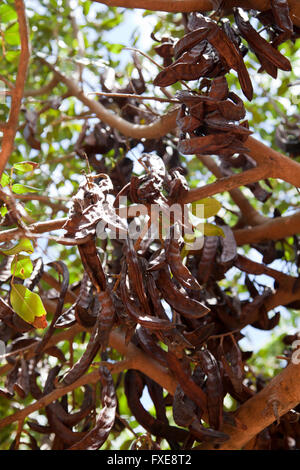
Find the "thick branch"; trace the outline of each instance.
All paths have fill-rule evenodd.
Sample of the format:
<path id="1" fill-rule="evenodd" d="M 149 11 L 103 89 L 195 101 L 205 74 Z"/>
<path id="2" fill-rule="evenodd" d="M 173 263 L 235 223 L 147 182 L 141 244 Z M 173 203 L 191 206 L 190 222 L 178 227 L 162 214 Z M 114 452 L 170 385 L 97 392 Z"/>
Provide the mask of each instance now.
<path id="1" fill-rule="evenodd" d="M 92 0 L 95 2 L 104 4 L 111 7 L 119 7 L 143 9 L 156 11 L 177 12 L 190 12 L 194 11 L 205 12 L 214 9 L 212 0 L 175 0 L 171 1 L 167 0 Z M 226 0 L 225 4 L 227 8 L 231 8 L 234 6 L 238 6 L 250 9 L 253 8 L 262 11 L 266 10 L 270 8 L 270 0 Z M 300 25 L 299 3 L 298 0 L 288 0 L 292 20 L 296 25 Z"/>
<path id="2" fill-rule="evenodd" d="M 221 450 L 239 450 L 257 434 L 275 421 L 272 403 L 277 403 L 278 411 L 278 415 L 282 416 L 297 405 L 300 401 L 300 366 L 292 363 L 275 377 L 271 381 L 265 388 L 243 404 L 234 415 L 240 423 L 244 425 L 244 429 L 240 426 L 236 427 L 225 425 L 222 430 L 230 435 L 230 439 L 218 448 Z M 198 448 L 205 449 L 213 449 L 212 445 L 204 445 Z"/>
<path id="3" fill-rule="evenodd" d="M 231 176 L 221 178 L 215 182 L 208 185 L 190 190 L 186 195 L 183 200 L 184 203 L 188 203 L 191 202 L 220 193 L 231 190 L 240 186 L 256 182 L 267 177 L 269 174 L 269 170 L 266 165 L 262 165 L 243 172 L 239 174 L 235 174 Z"/>
<path id="4" fill-rule="evenodd" d="M 282 283 L 277 291 L 273 294 L 266 298 L 264 305 L 267 311 L 272 310 L 277 307 L 287 305 L 292 302 L 300 300 L 300 293 L 298 289 L 293 290 L 293 286 L 296 278 L 291 277 L 290 282 Z"/>
<path id="5" fill-rule="evenodd" d="M 237 244 L 240 245 L 255 243 L 258 243 L 265 240 L 279 240 L 295 234 L 300 233 L 300 210 L 294 214 L 289 216 L 275 218 L 270 220 L 263 224 L 254 227 L 236 230 L 235 229 L 234 234 Z"/>
<path id="6" fill-rule="evenodd" d="M 12 93 L 11 107 L 9 117 L 3 133 L 2 146 L 0 156 L 0 178 L 9 158 L 13 150 L 15 136 L 17 129 L 19 113 L 21 105 L 27 73 L 27 70 L 30 56 L 29 35 L 26 16 L 25 7 L 23 0 L 15 0 L 15 7 L 17 12 L 18 18 L 20 36 L 21 48 L 20 58 L 17 76 L 15 86 Z"/>
<path id="7" fill-rule="evenodd" d="M 247 198 L 240 189 L 234 188 L 229 191 L 230 195 L 232 199 L 239 208 L 241 212 L 243 218 L 248 224 L 253 225 L 258 225 L 266 222 L 269 219 L 262 215 L 252 206 Z M 215 176 L 219 179 L 223 178 L 222 171 L 210 155 L 197 155 L 197 157 Z"/>
<path id="8" fill-rule="evenodd" d="M 49 221 L 35 223 L 28 226 L 28 229 L 33 233 L 40 234 L 55 230 L 61 229 L 65 222 L 66 222 L 67 218 L 63 218 L 61 219 L 56 219 Z M 0 232 L 0 242 L 4 242 L 12 240 L 16 238 L 22 237 L 24 235 L 24 231 L 20 228 L 14 228 Z"/>
<path id="9" fill-rule="evenodd" d="M 234 234 L 236 241 L 239 246 L 246 244 L 257 243 L 264 240 L 279 240 L 295 234 L 300 233 L 300 210 L 293 215 L 271 219 L 264 223 L 254 227 L 236 230 L 234 230 Z M 48 221 L 32 224 L 28 226 L 31 233 L 40 234 L 55 230 L 61 229 L 68 218 L 62 218 L 51 221 Z M 19 228 L 15 228 L 0 232 L 0 243 L 9 241 L 23 236 L 24 234 L 23 230 Z M 195 194 L 196 200 L 207 196 L 206 186 L 198 189 L 204 190 Z M 207 195 L 212 195 L 209 191 Z"/>
<path id="10" fill-rule="evenodd" d="M 276 151 L 260 142 L 252 137 L 248 137 L 246 145 L 250 150 L 250 154 L 252 158 L 256 161 L 258 165 L 264 164 L 268 164 L 269 175 L 267 176 L 271 177 L 281 179 L 297 187 L 300 185 L 300 164 L 294 160 Z"/>

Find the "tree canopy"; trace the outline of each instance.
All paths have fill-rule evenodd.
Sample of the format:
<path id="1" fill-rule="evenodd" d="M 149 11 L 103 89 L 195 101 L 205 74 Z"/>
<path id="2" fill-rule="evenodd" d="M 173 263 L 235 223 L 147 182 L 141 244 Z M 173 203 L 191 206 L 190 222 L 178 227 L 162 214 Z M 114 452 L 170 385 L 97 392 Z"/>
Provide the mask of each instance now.
<path id="1" fill-rule="evenodd" d="M 0 7 L 0 226 L 0 449 L 85 450 L 300 449 L 300 392 L 298 320 L 300 305 L 300 221 L 299 200 L 300 174 L 299 80 L 300 8 L 298 0 L 205 0 L 165 1 L 2 0 Z"/>

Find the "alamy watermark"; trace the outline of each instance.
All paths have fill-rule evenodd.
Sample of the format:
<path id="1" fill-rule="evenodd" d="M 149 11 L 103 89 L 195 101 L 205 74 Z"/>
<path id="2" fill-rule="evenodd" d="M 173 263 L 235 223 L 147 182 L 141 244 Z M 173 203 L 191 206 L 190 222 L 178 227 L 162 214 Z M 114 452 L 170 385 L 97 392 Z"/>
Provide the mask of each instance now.
<path id="1" fill-rule="evenodd" d="M 5 104 L 6 102 L 6 98 L 9 93 L 4 81 L 2 80 L 0 80 L 0 104 Z"/>
<path id="2" fill-rule="evenodd" d="M 295 82 L 290 84 L 291 90 L 291 100 L 292 104 L 296 105 L 300 104 L 300 80 L 298 80 Z"/>
<path id="3" fill-rule="evenodd" d="M 136 240 L 140 238 L 144 240 L 167 239 L 171 237 L 178 240 L 184 240 L 186 250 L 197 250 L 201 249 L 203 245 L 204 223 L 204 204 L 198 204 L 193 207 L 193 211 L 190 210 L 190 205 L 175 203 L 170 206 L 166 203 L 145 205 L 141 204 L 128 205 L 128 201 L 126 195 L 119 198 L 119 211 L 113 211 L 109 202 L 103 204 L 104 216 L 98 224 L 96 231 L 97 237 L 103 240 L 107 238 L 118 240 L 124 240 L 129 236 L 132 240 Z"/>
<path id="4" fill-rule="evenodd" d="M 5 344 L 1 339 L 0 341 L 0 364 L 3 360 L 3 356 L 5 356 L 6 350 Z"/>
<path id="5" fill-rule="evenodd" d="M 300 364 L 300 332 L 298 332 L 297 335 L 298 339 L 294 341 L 293 342 L 291 346 L 293 351 L 292 354 L 291 358 L 291 362 L 296 365 Z"/>

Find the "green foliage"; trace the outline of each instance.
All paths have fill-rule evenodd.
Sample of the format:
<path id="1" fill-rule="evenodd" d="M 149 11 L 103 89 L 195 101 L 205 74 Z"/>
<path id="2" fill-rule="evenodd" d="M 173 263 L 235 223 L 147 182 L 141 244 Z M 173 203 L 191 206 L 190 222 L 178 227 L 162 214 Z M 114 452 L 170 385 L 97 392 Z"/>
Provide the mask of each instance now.
<path id="1" fill-rule="evenodd" d="M 8 185 L 10 181 L 10 177 L 4 172 L 1 177 L 0 183 L 2 187 L 4 187 Z"/>
<path id="2" fill-rule="evenodd" d="M 24 194 L 30 192 L 35 192 L 39 191 L 39 189 L 28 185 L 18 184 L 13 184 L 12 187 L 12 191 L 16 194 Z"/>
<path id="3" fill-rule="evenodd" d="M 28 239 L 24 238 L 20 240 L 19 240 L 16 245 L 11 248 L 5 249 L 2 248 L 0 251 L 4 254 L 8 256 L 11 255 L 15 255 L 21 252 L 33 253 L 34 250 L 31 241 Z"/>
<path id="4" fill-rule="evenodd" d="M 203 226 L 204 233 L 203 234 L 207 236 L 220 236 L 225 237 L 224 233 L 222 229 L 222 228 L 210 223 L 205 223 Z"/>
<path id="5" fill-rule="evenodd" d="M 277 356 L 283 355 L 284 345 L 282 341 L 284 334 L 279 336 L 273 333 L 270 341 L 262 348 L 249 360 L 249 364 L 255 373 L 259 373 L 267 379 L 273 378 L 276 374 L 280 372 L 282 366 L 281 361 Z"/>
<path id="6" fill-rule="evenodd" d="M 5 24 L 6 24 L 17 19 L 17 15 L 15 10 L 11 6 L 6 4 L 2 4 L 1 6 L 0 4 L 0 23 Z"/>
<path id="7" fill-rule="evenodd" d="M 13 276 L 18 277 L 22 279 L 24 279 L 28 278 L 31 274 L 33 270 L 33 266 L 31 260 L 28 256 L 22 255 L 17 255 L 13 260 L 11 266 L 11 272 Z"/>
<path id="8" fill-rule="evenodd" d="M 31 291 L 24 286 L 20 284 L 12 284 L 10 299 L 11 304 L 15 312 L 25 321 L 33 325 L 37 317 L 44 317 L 47 313 L 45 309 L 42 301 L 39 295 Z"/>
<path id="9" fill-rule="evenodd" d="M 198 216 L 202 215 L 201 210 L 202 212 L 202 207 L 200 206 L 203 206 L 203 218 L 208 218 L 213 216 L 217 214 L 221 208 L 222 206 L 220 202 L 213 198 L 207 198 L 200 200 L 196 201 L 191 204 L 191 210 L 193 215 Z"/>

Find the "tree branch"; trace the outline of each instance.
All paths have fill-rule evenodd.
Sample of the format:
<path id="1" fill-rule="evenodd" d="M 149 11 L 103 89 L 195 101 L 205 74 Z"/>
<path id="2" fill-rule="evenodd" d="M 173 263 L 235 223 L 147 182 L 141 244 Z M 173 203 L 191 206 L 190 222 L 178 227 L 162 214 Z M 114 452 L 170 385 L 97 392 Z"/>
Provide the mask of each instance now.
<path id="1" fill-rule="evenodd" d="M 21 105 L 25 85 L 30 54 L 29 35 L 25 7 L 23 0 L 15 0 L 15 7 L 17 12 L 18 18 L 20 36 L 21 48 L 20 58 L 17 76 L 14 88 L 12 92 L 12 96 L 10 112 L 8 120 L 3 132 L 2 146 L 0 156 L 0 178 L 9 158 L 13 150 L 15 135 L 17 130 L 19 113 Z"/>
<path id="2" fill-rule="evenodd" d="M 33 233 L 40 234 L 55 230 L 61 229 L 65 222 L 66 222 L 67 218 L 60 219 L 56 219 L 43 222 L 39 222 L 29 225 L 28 224 L 28 229 Z M 13 228 L 0 232 L 0 242 L 4 242 L 12 240 L 16 238 L 23 237 L 24 233 L 23 229 L 19 228 Z"/>
<path id="3" fill-rule="evenodd" d="M 79 332 L 83 331 L 81 326 L 76 323 L 73 327 L 64 330 L 56 334 L 51 337 L 48 344 L 48 348 L 57 344 L 62 341 L 67 341 L 73 338 Z M 29 359 L 33 357 L 35 353 L 35 349 L 36 349 L 39 343 L 35 343 L 21 349 L 24 354 L 26 351 L 26 359 Z M 0 376 L 7 374 L 8 371 L 12 369 L 13 365 L 10 363 L 0 367 Z"/>
<path id="4" fill-rule="evenodd" d="M 297 187 L 300 185 L 300 164 L 294 160 L 278 152 L 267 146 L 250 136 L 246 141 L 246 145 L 250 150 L 250 154 L 252 158 L 256 161 L 258 165 L 267 165 L 269 174 L 268 176 L 271 177 L 281 179 Z"/>
<path id="5" fill-rule="evenodd" d="M 51 202 L 51 197 L 43 195 L 39 195 L 30 193 L 31 194 L 14 194 L 15 199 L 21 200 L 24 201 L 29 201 L 36 200 L 54 209 L 56 210 L 54 211 L 59 211 L 68 212 L 69 210 L 65 205 L 58 203 Z"/>
<path id="6" fill-rule="evenodd" d="M 187 193 L 182 202 L 187 203 L 191 202 L 220 193 L 231 190 L 240 186 L 256 182 L 269 176 L 269 169 L 267 165 L 262 165 L 245 171 L 241 173 L 222 178 L 210 184 L 198 188 L 192 189 Z"/>
<path id="7" fill-rule="evenodd" d="M 48 94 L 59 82 L 59 80 L 57 76 L 53 76 L 53 77 L 50 82 L 38 89 L 28 89 L 24 91 L 24 97 L 31 97 L 40 96 L 46 94 Z"/>
<path id="8" fill-rule="evenodd" d="M 295 234 L 300 233 L 300 211 L 298 211 L 294 214 L 289 216 L 280 217 L 272 219 L 263 224 L 254 227 L 236 230 L 235 229 L 234 234 L 237 244 L 240 245 L 256 243 L 267 240 L 279 240 Z"/>
<path id="9" fill-rule="evenodd" d="M 300 232 L 300 210 L 294 214 L 289 216 L 280 217 L 268 220 L 264 223 L 254 227 L 234 230 L 234 234 L 236 241 L 239 246 L 246 244 L 257 243 L 264 240 L 279 240 L 291 236 Z M 64 224 L 67 220 L 67 218 L 61 218 L 29 225 L 28 227 L 31 233 L 40 234 L 55 230 L 61 229 Z M 0 243 L 9 241 L 24 236 L 23 230 L 19 228 L 14 228 L 0 232 Z M 203 196 L 204 192 L 199 192 L 195 200 L 205 197 Z"/>
<path id="10" fill-rule="evenodd" d="M 225 424 L 222 431 L 230 435 L 230 439 L 220 446 L 218 450 L 236 450 L 240 449 L 256 435 L 275 421 L 275 418 L 272 406 L 272 402 L 277 402 L 278 406 L 278 415 L 282 416 L 297 405 L 300 401 L 300 366 L 292 363 L 281 372 L 275 376 L 265 388 L 241 405 L 236 412 L 235 416 L 240 423 L 244 426 L 244 430 L 241 426 L 235 427 Z M 203 450 L 214 449 L 214 447 L 208 444 L 196 447 Z"/>
<path id="11" fill-rule="evenodd" d="M 171 1 L 167 0 L 93 0 L 93 2 L 101 3 L 111 7 L 119 7 L 145 9 L 155 11 L 178 12 L 190 12 L 195 11 L 204 12 L 209 11 L 214 9 L 213 2 L 212 0 L 175 0 Z M 270 9 L 270 0 L 226 0 L 226 8 L 230 9 L 235 6 L 242 7 L 248 9 L 255 9 L 263 11 Z M 300 25 L 299 3 L 298 0 L 288 0 L 292 20 L 295 25 Z"/>
<path id="12" fill-rule="evenodd" d="M 70 10 L 69 18 L 72 26 L 74 37 L 74 38 L 77 42 L 78 51 L 77 52 L 80 59 L 84 58 L 85 52 L 85 47 L 84 38 L 82 32 L 79 27 L 76 20 L 76 10 L 73 4 L 71 7 L 70 2 L 70 0 L 66 0 L 66 4 L 67 6 Z M 84 68 L 83 64 L 77 61 L 78 79 L 81 83 L 82 81 L 83 69 Z M 76 7 L 77 9 L 78 7 L 78 2 Z"/>
<path id="13" fill-rule="evenodd" d="M 235 204 L 239 207 L 242 217 L 243 221 L 250 225 L 257 225 L 267 222 L 268 218 L 262 215 L 252 206 L 247 198 L 240 189 L 234 188 L 229 191 L 231 197 Z M 210 155 L 197 155 L 197 158 L 219 179 L 224 178 L 221 170 L 214 160 Z"/>

